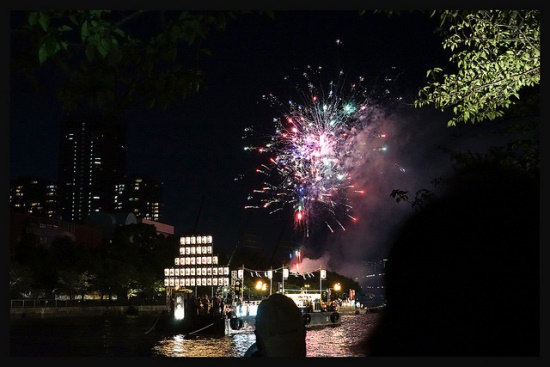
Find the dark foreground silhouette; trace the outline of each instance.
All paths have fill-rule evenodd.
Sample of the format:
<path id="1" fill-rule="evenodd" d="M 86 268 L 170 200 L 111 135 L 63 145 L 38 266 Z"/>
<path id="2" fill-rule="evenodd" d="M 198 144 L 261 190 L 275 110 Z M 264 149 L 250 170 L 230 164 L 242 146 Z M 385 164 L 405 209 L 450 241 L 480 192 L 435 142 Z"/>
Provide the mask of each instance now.
<path id="1" fill-rule="evenodd" d="M 255 321 L 255 330 L 256 342 L 251 345 L 245 353 L 243 357 L 306 357 L 306 331 L 300 310 L 292 299 L 282 294 L 277 293 L 271 295 L 260 303 L 258 309 Z"/>
<path id="2" fill-rule="evenodd" d="M 539 326 L 540 286 L 539 248 L 540 244 L 539 179 L 487 164 L 462 171 L 453 179 L 448 193 L 413 215 L 401 229 L 388 256 L 386 270 L 386 292 L 387 306 L 378 327 L 364 343 L 368 356 L 538 356 L 540 352 Z"/>

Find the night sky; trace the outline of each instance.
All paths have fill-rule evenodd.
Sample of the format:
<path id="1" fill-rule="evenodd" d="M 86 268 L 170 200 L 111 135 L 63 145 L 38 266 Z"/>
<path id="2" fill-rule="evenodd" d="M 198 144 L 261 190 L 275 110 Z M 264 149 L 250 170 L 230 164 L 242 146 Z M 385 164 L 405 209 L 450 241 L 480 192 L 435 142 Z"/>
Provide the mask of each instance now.
<path id="1" fill-rule="evenodd" d="M 374 93 L 388 89 L 388 101 L 402 96 L 402 103 L 377 106 L 384 112 L 382 125 L 389 136 L 390 153 L 383 159 L 365 162 L 360 178 L 369 193 L 353 205 L 360 221 L 332 234 L 321 228 L 311 235 L 306 251 L 314 269 L 320 261 L 330 269 L 349 276 L 357 276 L 367 272 L 364 262 L 384 255 L 392 234 L 399 223 L 412 209 L 405 203 L 398 204 L 389 195 L 396 188 L 413 191 L 430 186 L 430 180 L 447 172 L 450 159 L 436 150 L 436 144 L 448 144 L 454 147 L 477 147 L 475 140 L 453 138 L 456 132 L 466 128 L 446 128 L 446 115 L 433 111 L 415 110 L 409 106 L 428 69 L 445 65 L 448 57 L 441 48 L 434 21 L 428 15 L 403 13 L 389 18 L 382 14 L 361 16 L 355 11 L 310 11 L 276 11 L 274 20 L 257 16 L 243 16 L 228 23 L 226 31 L 212 32 L 205 44 L 213 53 L 200 64 L 207 81 L 205 89 L 163 112 L 143 108 L 125 112 L 125 117 L 129 125 L 127 173 L 148 175 L 164 184 L 164 222 L 174 226 L 177 236 L 192 231 L 213 235 L 215 246 L 230 253 L 243 233 L 260 236 L 264 251 L 271 253 L 281 241 L 301 246 L 288 216 L 245 211 L 247 195 L 262 182 L 255 170 L 266 159 L 262 155 L 244 151 L 243 130 L 250 125 L 261 131 L 273 130 L 273 117 L 280 115 L 261 100 L 262 94 L 273 93 L 284 101 L 292 92 L 286 76 L 293 82 L 307 66 L 322 67 L 327 75 L 337 78 L 339 70 L 364 76 Z M 41 78 L 44 87 L 41 92 L 34 91 L 26 80 L 12 74 L 10 114 L 10 176 L 35 175 L 56 180 L 61 108 L 54 95 L 55 73 L 45 69 Z M 389 87 L 383 80 L 388 75 L 397 76 Z M 394 167 L 405 167 L 405 174 Z"/>

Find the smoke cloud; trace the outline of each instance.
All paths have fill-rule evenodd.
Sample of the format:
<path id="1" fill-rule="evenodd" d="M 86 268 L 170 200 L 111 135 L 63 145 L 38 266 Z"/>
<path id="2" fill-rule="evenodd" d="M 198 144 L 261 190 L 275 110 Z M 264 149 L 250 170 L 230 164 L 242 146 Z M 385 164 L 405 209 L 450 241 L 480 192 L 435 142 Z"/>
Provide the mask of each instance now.
<path id="1" fill-rule="evenodd" d="M 404 106 L 396 110 L 388 111 L 380 107 L 373 107 L 366 127 L 358 133 L 351 143 L 358 153 L 351 156 L 345 162 L 358 190 L 364 190 L 363 194 L 350 193 L 353 216 L 358 220 L 347 223 L 344 230 L 339 230 L 332 233 L 326 230 L 314 233 L 304 247 L 305 258 L 302 263 L 302 269 L 318 268 L 322 267 L 359 281 L 365 276 L 374 272 L 367 264 L 371 261 L 379 261 L 385 258 L 400 225 L 415 211 L 409 202 L 397 202 L 390 195 L 394 189 L 408 191 L 409 200 L 413 200 L 417 190 L 426 189 L 437 193 L 438 188 L 431 183 L 433 179 L 445 177 L 452 172 L 452 162 L 450 156 L 441 150 L 440 145 L 452 149 L 460 146 L 464 150 L 464 141 L 456 137 L 454 128 L 447 127 L 445 116 L 439 113 L 416 110 L 411 107 Z"/>

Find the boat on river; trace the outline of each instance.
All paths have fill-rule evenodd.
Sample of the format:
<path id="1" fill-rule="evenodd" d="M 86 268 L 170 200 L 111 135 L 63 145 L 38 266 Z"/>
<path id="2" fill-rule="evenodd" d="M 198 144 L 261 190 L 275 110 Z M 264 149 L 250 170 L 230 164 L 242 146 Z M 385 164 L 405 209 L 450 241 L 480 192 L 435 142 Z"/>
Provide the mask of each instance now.
<path id="1" fill-rule="evenodd" d="M 302 312 L 302 317 L 306 329 L 329 327 L 332 327 L 341 325 L 341 317 L 340 312 L 334 311 L 332 312 L 318 312 L 306 313 Z M 230 335 L 253 332 L 255 327 L 255 316 L 243 316 L 241 317 L 235 317 L 225 320 L 224 335 Z"/>
<path id="2" fill-rule="evenodd" d="M 296 302 L 302 313 L 302 318 L 306 329 L 326 327 L 329 326 L 337 326 L 341 324 L 341 316 L 336 307 L 328 304 L 323 304 L 320 302 L 306 302 L 314 299 L 315 295 L 310 296 L 302 294 L 285 294 Z M 243 306 L 238 306 L 234 315 L 230 317 L 226 318 L 224 327 L 225 335 L 231 335 L 241 333 L 252 332 L 255 327 L 255 318 L 258 305 L 262 301 L 253 301 L 249 302 L 245 302 Z"/>
<path id="3" fill-rule="evenodd" d="M 206 335 L 229 336 L 237 334 L 250 333 L 254 331 L 256 314 L 258 306 L 261 300 L 255 301 L 247 301 L 232 307 L 227 307 L 224 313 L 207 314 L 203 315 L 192 312 L 186 311 L 184 307 L 177 304 L 171 312 L 167 313 L 158 319 L 152 329 L 163 332 L 183 334 L 186 336 L 199 335 Z M 324 308 L 319 304 L 312 308 L 300 307 L 304 324 L 307 329 L 337 326 L 341 324 L 341 314 L 336 310 L 328 308 Z"/>
<path id="4" fill-rule="evenodd" d="M 181 318 L 177 315 L 177 311 L 172 313 L 167 313 L 158 319 L 152 329 L 163 332 L 182 334 L 186 336 L 198 335 L 199 334 L 224 336 L 254 332 L 256 317 L 256 311 L 261 301 L 249 301 L 237 306 L 234 311 L 230 311 L 224 314 L 212 314 L 202 315 L 190 314 Z M 339 326 L 341 323 L 341 314 L 336 310 L 329 311 L 323 310 L 314 310 L 301 308 L 304 325 L 308 329 Z"/>
<path id="5" fill-rule="evenodd" d="M 245 267 L 232 271 L 228 265 L 219 264 L 219 257 L 215 255 L 212 235 L 193 235 L 181 237 L 178 255 L 174 259 L 173 265 L 164 269 L 164 284 L 169 302 L 169 311 L 157 319 L 151 330 L 156 330 L 181 333 L 187 335 L 202 333 L 229 335 L 254 331 L 256 313 L 260 300 L 244 300 L 243 289 Z M 284 289 L 284 280 L 290 274 L 283 264 L 282 270 L 283 282 L 282 292 L 294 301 L 301 311 L 304 325 L 309 328 L 339 325 L 341 320 L 339 311 L 331 302 L 323 303 L 321 293 L 293 292 Z M 271 280 L 275 269 L 263 272 L 253 271 L 259 276 L 262 272 Z M 326 279 L 326 271 L 320 268 L 319 280 Z M 204 296 L 197 299 L 198 288 Z M 210 291 L 210 297 L 203 293 L 205 289 Z M 223 300 L 233 300 L 227 305 L 223 304 Z"/>

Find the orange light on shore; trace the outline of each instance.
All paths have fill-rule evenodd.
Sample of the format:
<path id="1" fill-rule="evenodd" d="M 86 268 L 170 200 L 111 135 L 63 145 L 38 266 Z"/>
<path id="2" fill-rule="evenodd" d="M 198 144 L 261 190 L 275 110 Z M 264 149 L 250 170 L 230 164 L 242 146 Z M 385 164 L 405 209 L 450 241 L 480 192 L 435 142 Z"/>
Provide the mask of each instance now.
<path id="1" fill-rule="evenodd" d="M 266 291 L 267 289 L 267 283 L 262 282 L 264 281 L 259 280 L 256 284 L 255 288 L 260 291 Z"/>

